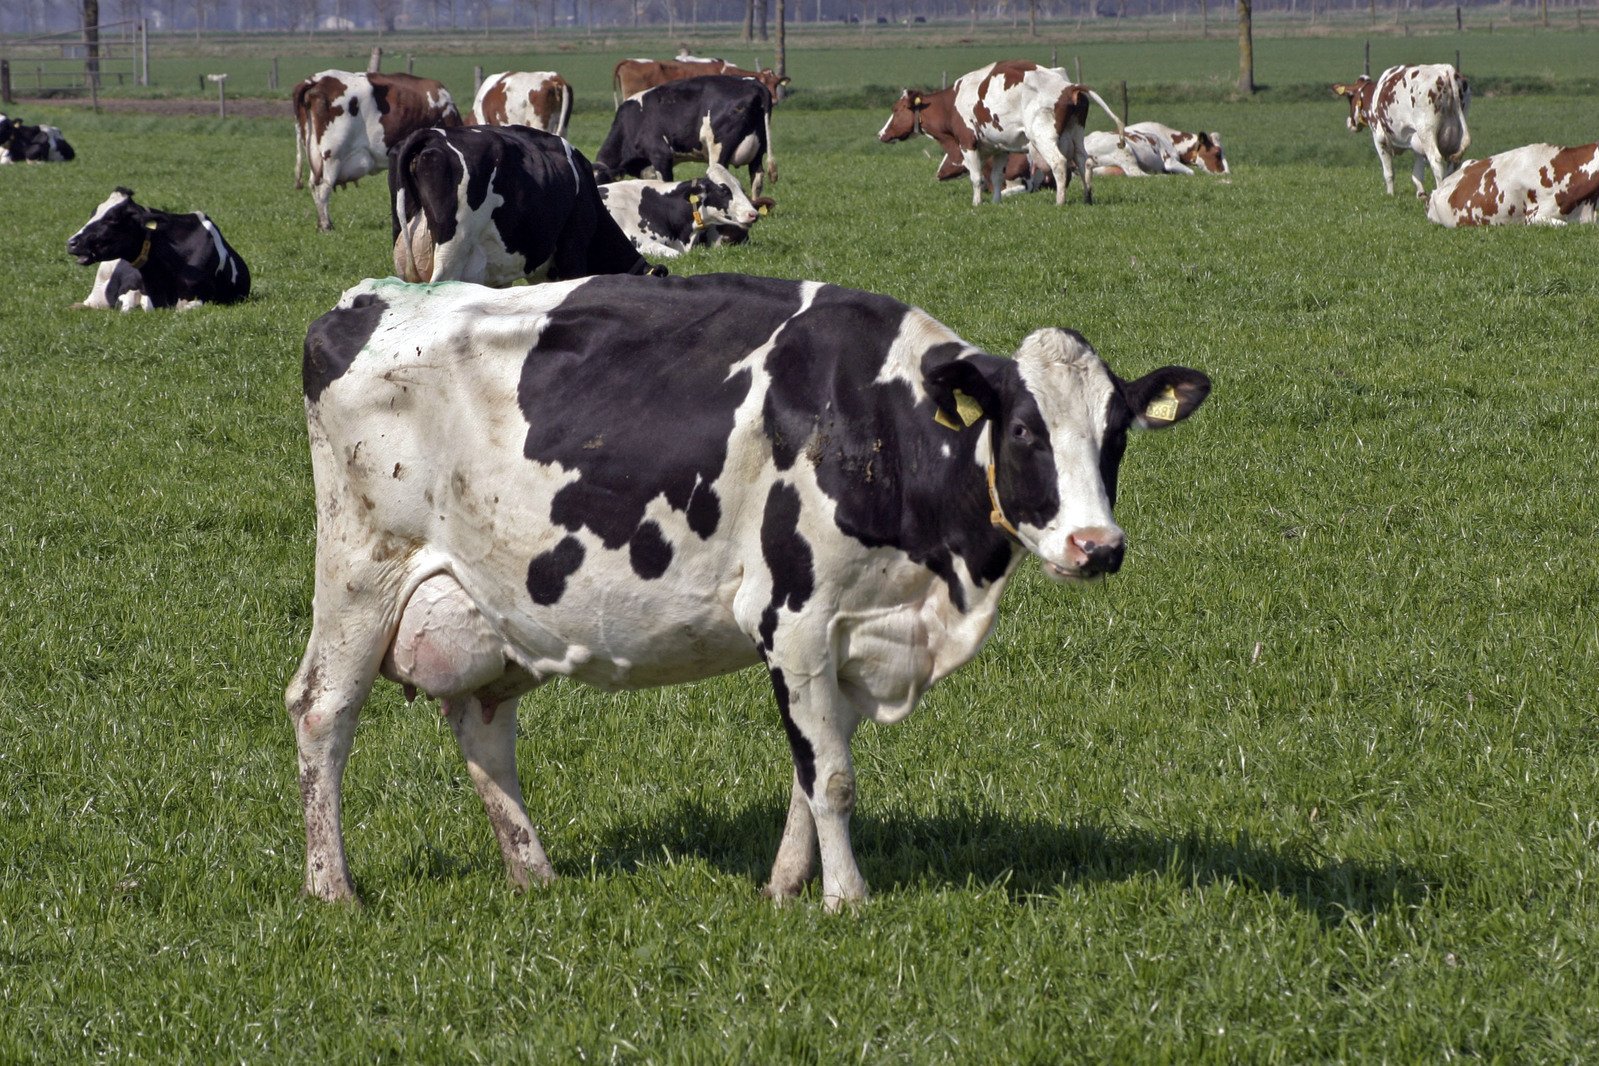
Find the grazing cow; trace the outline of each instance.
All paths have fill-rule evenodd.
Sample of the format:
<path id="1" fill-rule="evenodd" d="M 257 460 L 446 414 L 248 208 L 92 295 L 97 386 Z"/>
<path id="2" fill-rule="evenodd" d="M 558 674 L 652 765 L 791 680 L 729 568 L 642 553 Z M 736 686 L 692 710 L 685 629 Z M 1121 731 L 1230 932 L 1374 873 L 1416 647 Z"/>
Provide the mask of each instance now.
<path id="1" fill-rule="evenodd" d="M 82 306 L 101 308 L 175 308 L 182 310 L 204 303 L 233 303 L 248 297 L 252 280 L 247 265 L 225 239 L 218 228 L 204 213 L 175 214 L 149 209 L 137 204 L 130 189 L 119 187 L 97 209 L 92 218 L 67 241 L 67 251 L 83 265 L 102 262 L 93 291 Z"/>
<path id="2" fill-rule="evenodd" d="M 573 104 L 573 94 L 569 83 L 557 73 L 549 71 L 535 72 L 504 72 L 490 76 L 483 81 L 476 95 L 473 108 L 476 122 L 487 125 L 524 125 L 562 136 L 566 135 Z"/>
<path id="3" fill-rule="evenodd" d="M 642 273 L 651 269 L 607 212 L 599 196 L 590 163 L 563 138 L 523 126 L 468 126 L 417 130 L 397 147 L 390 175 L 395 274 L 409 281 L 463 280 L 503 286 L 521 278 L 559 280 L 601 273 Z"/>
<path id="4" fill-rule="evenodd" d="M 469 286 L 420 287 L 388 279 L 362 282 L 307 331 L 303 375 L 318 520 L 312 635 L 285 698 L 297 743 L 307 842 L 306 892 L 327 901 L 354 897 L 342 842 L 340 785 L 360 709 L 378 674 L 441 699 L 515 884 L 549 881 L 555 875 L 524 807 L 515 767 L 516 703 L 520 695 L 560 675 L 610 691 L 679 683 L 764 664 L 794 763 L 789 814 L 766 893 L 779 900 L 796 895 L 810 877 L 819 844 L 823 897 L 830 908 L 866 895 L 847 832 L 857 793 L 849 740 L 861 721 L 894 722 L 910 714 L 927 688 L 975 656 L 994 625 L 1006 581 L 1029 552 L 1057 582 L 1115 573 L 1126 544 L 1111 512 L 1130 427 L 1164 428 L 1192 414 L 1210 389 L 1203 373 L 1169 366 L 1130 381 L 1117 377 L 1076 332 L 1043 328 L 1024 339 L 1014 360 L 979 352 L 924 312 L 886 297 L 810 282 L 727 274 L 657 280 L 615 276 L 498 291 Z"/>
<path id="5" fill-rule="evenodd" d="M 389 153 L 414 130 L 440 126 L 460 126 L 460 117 L 450 94 L 439 81 L 400 74 L 360 74 L 330 69 L 314 75 L 298 84 L 293 94 L 297 128 L 296 187 L 300 186 L 300 150 L 308 155 L 319 229 L 332 230 L 327 204 L 334 189 L 389 167 Z"/>
<path id="6" fill-rule="evenodd" d="M 1147 122 L 1127 125 L 1124 145 L 1118 145 L 1116 136 L 1096 131 L 1085 136 L 1085 145 L 1094 162 L 1093 173 L 1097 175 L 1114 175 L 1138 176 L 1167 174 L 1190 175 L 1198 171 L 1225 175 L 1229 170 L 1218 134 L 1213 132 L 1190 133 L 1176 130 L 1158 123 Z"/>
<path id="7" fill-rule="evenodd" d="M 1599 219 L 1599 143 L 1566 148 L 1540 142 L 1467 163 L 1441 183 L 1429 198 L 1427 218 L 1446 227 L 1515 224 L 1564 225 L 1568 223 L 1592 223 Z"/>
<path id="8" fill-rule="evenodd" d="M 753 195 L 760 195 L 764 180 L 777 181 L 770 135 L 771 94 L 757 82 L 744 78 L 716 75 L 666 83 L 626 99 L 617 111 L 610 130 L 595 159 L 595 174 L 601 182 L 641 176 L 650 168 L 660 180 L 673 181 L 673 163 L 684 160 L 704 160 L 728 167 L 749 166 Z"/>
<path id="9" fill-rule="evenodd" d="M 1412 177 L 1419 199 L 1428 196 L 1423 181 L 1423 167 L 1430 164 L 1437 186 L 1453 171 L 1471 143 L 1467 120 L 1470 102 L 1468 80 L 1448 64 L 1388 67 L 1375 81 L 1364 75 L 1352 84 L 1334 84 L 1334 94 L 1348 99 L 1350 111 L 1346 124 L 1351 132 L 1369 126 L 1383 172 L 1386 193 L 1394 195 L 1393 156 L 1396 151 L 1410 150 L 1415 154 Z"/>
<path id="10" fill-rule="evenodd" d="M 0 113 L 0 165 L 15 163 L 65 162 L 75 158 L 75 152 L 57 127 L 48 125 L 34 126 L 26 125 L 19 119 Z"/>
<path id="11" fill-rule="evenodd" d="M 723 229 L 745 233 L 761 217 L 756 206 L 746 197 L 735 175 L 713 162 L 704 176 L 681 182 L 629 180 L 599 186 L 598 190 L 608 212 L 641 253 L 664 258 L 675 258 L 697 244 L 734 243 L 721 237 Z"/>
<path id="12" fill-rule="evenodd" d="M 613 70 L 613 93 L 615 106 L 620 106 L 621 101 L 648 89 L 673 81 L 715 75 L 751 78 L 761 83 L 776 100 L 781 97 L 781 88 L 789 84 L 791 79 L 766 68 L 753 71 L 738 67 L 721 59 L 679 55 L 675 60 L 629 59 L 619 62 Z"/>

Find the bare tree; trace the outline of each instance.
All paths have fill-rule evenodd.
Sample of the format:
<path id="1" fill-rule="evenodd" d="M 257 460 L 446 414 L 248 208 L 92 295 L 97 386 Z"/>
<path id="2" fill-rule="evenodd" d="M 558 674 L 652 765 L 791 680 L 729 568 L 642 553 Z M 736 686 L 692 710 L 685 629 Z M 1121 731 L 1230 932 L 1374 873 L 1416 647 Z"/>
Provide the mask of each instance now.
<path id="1" fill-rule="evenodd" d="M 747 43 L 753 41 L 754 23 L 754 10 L 756 0 L 745 0 L 745 10 L 742 40 Z"/>
<path id="2" fill-rule="evenodd" d="M 786 0 L 776 0 L 776 46 L 775 71 L 781 77 L 786 76 Z M 781 94 L 782 90 L 780 85 L 773 96 Z"/>
<path id="3" fill-rule="evenodd" d="M 1242 94 L 1252 94 L 1255 90 L 1253 67 L 1252 24 L 1252 0 L 1238 0 L 1238 26 L 1240 61 L 1240 70 L 1237 90 Z"/>
<path id="4" fill-rule="evenodd" d="M 97 85 L 99 84 L 100 58 L 99 39 L 100 9 L 99 0 L 83 0 L 82 11 L 86 50 L 85 72 L 87 78 Z"/>

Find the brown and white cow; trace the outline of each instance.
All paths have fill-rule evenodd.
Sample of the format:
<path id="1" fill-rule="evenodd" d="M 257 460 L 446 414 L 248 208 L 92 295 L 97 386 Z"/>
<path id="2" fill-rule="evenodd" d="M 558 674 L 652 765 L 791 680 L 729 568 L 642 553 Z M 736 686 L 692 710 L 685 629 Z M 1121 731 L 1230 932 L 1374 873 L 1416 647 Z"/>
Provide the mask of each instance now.
<path id="1" fill-rule="evenodd" d="M 1426 198 L 1422 167 L 1430 164 L 1437 186 L 1452 172 L 1470 145 L 1467 117 L 1470 103 L 1469 82 L 1449 64 L 1389 67 L 1374 81 L 1365 75 L 1352 84 L 1333 84 L 1334 94 L 1348 99 L 1350 112 L 1346 125 L 1353 132 L 1369 126 L 1383 172 L 1386 193 L 1394 195 L 1393 156 L 1396 151 L 1411 150 L 1415 155 L 1412 178 L 1419 198 Z"/>
<path id="2" fill-rule="evenodd" d="M 981 203 L 982 169 L 986 165 L 994 202 L 1000 199 L 1009 154 L 1025 152 L 1037 161 L 1033 185 L 1047 173 L 1056 181 L 1056 204 L 1063 203 L 1072 168 L 1082 175 L 1085 203 L 1092 203 L 1092 185 L 1084 139 L 1089 102 L 1096 102 L 1115 123 L 1120 137 L 1123 123 L 1089 87 L 1071 83 L 1060 69 L 1042 67 L 1027 61 L 1003 61 L 968 73 L 954 83 L 954 108 L 962 123 L 971 131 L 972 145 L 962 145 L 962 159 L 973 185 L 973 205 Z"/>
<path id="3" fill-rule="evenodd" d="M 761 83 L 772 95 L 774 102 L 781 97 L 780 88 L 790 83 L 790 79 L 768 68 L 753 70 L 738 67 L 722 59 L 681 56 L 676 60 L 628 59 L 619 62 L 613 70 L 614 103 L 618 106 L 622 100 L 648 89 L 671 81 L 715 75 L 753 78 Z"/>
<path id="4" fill-rule="evenodd" d="M 449 92 L 439 81 L 402 74 L 360 73 L 326 69 L 297 84 L 293 96 L 297 128 L 296 187 L 300 187 L 300 164 L 302 150 L 308 159 L 319 229 L 332 230 L 327 206 L 332 190 L 389 167 L 389 152 L 415 130 L 439 126 L 459 126 L 462 120 Z"/>
<path id="5" fill-rule="evenodd" d="M 476 122 L 486 125 L 524 125 L 565 137 L 573 104 L 573 94 L 570 84 L 559 74 L 553 71 L 523 72 L 507 71 L 490 76 L 482 82 L 475 97 L 473 109 Z"/>
<path id="6" fill-rule="evenodd" d="M 1599 222 L 1599 143 L 1566 148 L 1540 142 L 1467 163 L 1438 186 L 1428 202 L 1427 218 L 1447 227 L 1514 224 L 1560 225 Z"/>

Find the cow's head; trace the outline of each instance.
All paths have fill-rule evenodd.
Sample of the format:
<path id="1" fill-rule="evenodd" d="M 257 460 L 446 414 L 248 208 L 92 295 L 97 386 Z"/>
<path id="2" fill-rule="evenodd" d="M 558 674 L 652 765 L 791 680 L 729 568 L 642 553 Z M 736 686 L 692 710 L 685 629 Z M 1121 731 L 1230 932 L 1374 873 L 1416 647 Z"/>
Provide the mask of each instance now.
<path id="1" fill-rule="evenodd" d="M 67 251 L 83 265 L 119 259 L 140 260 L 147 255 L 149 239 L 158 225 L 149 211 L 134 202 L 132 190 L 119 186 L 97 209 L 89 221 L 67 241 Z"/>
<path id="2" fill-rule="evenodd" d="M 1354 84 L 1339 83 L 1332 86 L 1332 91 L 1335 95 L 1348 98 L 1350 113 L 1346 123 L 1348 129 L 1352 132 L 1358 131 L 1368 124 L 1375 82 L 1363 74 Z"/>
<path id="3" fill-rule="evenodd" d="M 719 164 L 711 163 L 705 175 L 689 182 L 691 203 L 694 208 L 696 227 L 701 229 L 722 226 L 749 227 L 759 219 L 758 209 L 745 194 L 737 178 Z"/>
<path id="4" fill-rule="evenodd" d="M 781 100 L 784 96 L 783 88 L 791 83 L 791 79 L 785 75 L 780 75 L 768 68 L 762 68 L 753 77 L 772 94 L 774 100 Z"/>
<path id="5" fill-rule="evenodd" d="M 1055 580 L 1088 578 L 1116 572 L 1122 563 L 1126 538 L 1112 516 L 1118 473 L 1130 428 L 1162 429 L 1190 416 L 1207 397 L 1211 385 L 1204 373 L 1171 365 L 1129 382 L 1114 375 L 1081 335 L 1069 330 L 1043 329 L 1026 337 L 1012 361 L 984 355 L 953 359 L 926 369 L 923 384 L 947 423 L 984 431 L 988 444 L 977 447 L 980 460 L 986 452 L 992 520 L 1042 560 L 1045 572 Z"/>
<path id="6" fill-rule="evenodd" d="M 888 120 L 879 131 L 878 138 L 882 143 L 890 143 L 907 139 L 920 130 L 920 114 L 928 106 L 926 93 L 910 89 L 905 89 L 895 103 Z"/>
<path id="7" fill-rule="evenodd" d="M 1226 174 L 1230 172 L 1221 143 L 1219 133 L 1202 131 L 1186 135 L 1188 139 L 1176 143 L 1180 161 L 1187 166 L 1204 170 L 1214 174 Z"/>
<path id="8" fill-rule="evenodd" d="M 4 113 L 0 113 L 0 146 L 9 143 L 16 128 L 22 124 L 20 119 L 13 119 Z"/>

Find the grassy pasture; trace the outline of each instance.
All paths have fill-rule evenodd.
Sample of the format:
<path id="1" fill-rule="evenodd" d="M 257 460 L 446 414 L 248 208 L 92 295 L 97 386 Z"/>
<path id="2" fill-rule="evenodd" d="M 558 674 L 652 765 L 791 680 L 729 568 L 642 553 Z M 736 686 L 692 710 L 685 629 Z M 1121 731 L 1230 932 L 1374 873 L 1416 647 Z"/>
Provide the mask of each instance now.
<path id="1" fill-rule="evenodd" d="M 814 899 L 780 912 L 756 899 L 787 803 L 788 756 L 764 680 L 754 674 L 616 698 L 558 683 L 523 701 L 521 775 L 561 882 L 525 898 L 503 886 L 497 852 L 445 726 L 384 683 L 366 708 L 347 782 L 346 830 L 365 909 L 324 908 L 297 899 L 302 849 L 293 747 L 280 696 L 308 632 L 313 520 L 297 366 L 304 327 L 356 279 L 389 269 L 381 180 L 334 196 L 335 234 L 316 234 L 308 195 L 289 188 L 290 135 L 284 120 L 197 121 L 32 111 L 67 128 L 80 161 L 0 172 L 0 213 L 14 224 L 1 272 L 0 520 L 0 1060 L 479 1059 L 494 1061 L 1024 1061 L 1589 1060 L 1598 1048 L 1599 725 L 1593 681 L 1599 638 L 1591 459 L 1599 445 L 1593 228 L 1448 232 L 1428 225 L 1410 197 L 1384 198 L 1368 138 L 1344 132 L 1341 103 L 1167 104 L 1160 118 L 1224 131 L 1236 167 L 1232 181 L 1100 181 L 1094 207 L 1035 196 L 973 211 L 963 182 L 934 186 L 923 144 L 877 145 L 883 107 L 779 114 L 780 209 L 745 247 L 684 259 L 674 269 L 807 276 L 894 294 L 1002 353 L 1039 324 L 1076 326 L 1125 374 L 1182 361 L 1214 376 L 1215 396 L 1193 423 L 1131 443 L 1118 515 L 1133 543 L 1123 574 L 1085 589 L 1057 588 L 1024 566 L 990 646 L 901 725 L 859 734 L 856 850 L 876 896 L 858 915 L 828 917 Z M 118 182 L 155 207 L 208 210 L 253 266 L 257 296 L 237 307 L 134 316 L 68 312 L 91 278 L 63 255 L 63 241 Z M 1479 100 L 1471 121 L 1476 149 L 1592 138 L 1592 99 L 1575 94 Z M 592 152 L 606 121 L 583 112 L 573 140 Z"/>

